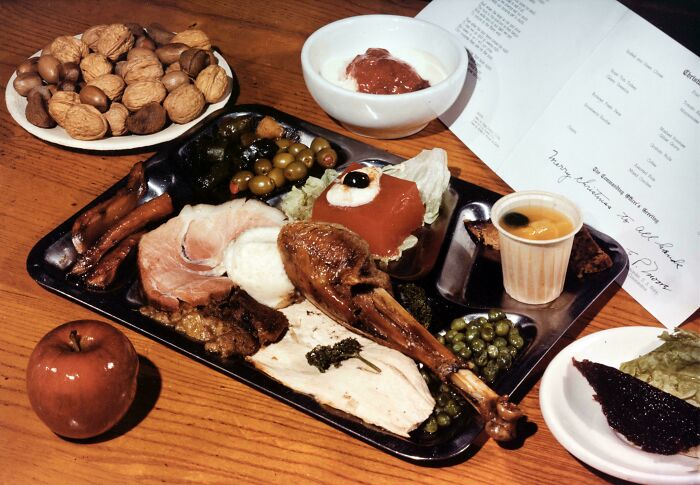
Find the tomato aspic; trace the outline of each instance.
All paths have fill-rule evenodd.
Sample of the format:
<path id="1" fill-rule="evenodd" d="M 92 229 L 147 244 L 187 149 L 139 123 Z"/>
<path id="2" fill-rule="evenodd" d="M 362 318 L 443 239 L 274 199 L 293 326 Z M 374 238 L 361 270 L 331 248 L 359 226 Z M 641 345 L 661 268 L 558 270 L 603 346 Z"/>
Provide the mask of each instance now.
<path id="1" fill-rule="evenodd" d="M 379 191 L 370 202 L 355 206 L 334 205 L 329 202 L 326 194 L 349 172 L 363 167 L 359 164 L 352 164 L 333 184 L 329 185 L 315 202 L 312 213 L 312 220 L 341 224 L 357 233 L 369 243 L 371 253 L 380 257 L 397 255 L 400 244 L 412 233 L 422 225 L 425 211 L 417 186 L 414 182 L 382 174 L 379 178 Z M 373 189 L 372 187 L 351 189 L 364 191 Z"/>

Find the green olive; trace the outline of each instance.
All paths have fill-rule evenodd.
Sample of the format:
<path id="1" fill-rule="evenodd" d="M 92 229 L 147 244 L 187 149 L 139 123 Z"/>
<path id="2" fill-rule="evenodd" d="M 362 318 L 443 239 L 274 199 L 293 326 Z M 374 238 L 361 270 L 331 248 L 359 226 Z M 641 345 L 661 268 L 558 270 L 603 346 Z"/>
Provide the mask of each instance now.
<path id="1" fill-rule="evenodd" d="M 265 175 L 255 175 L 248 183 L 248 187 L 251 192 L 255 195 L 262 196 L 267 195 L 274 191 L 275 187 L 273 180 L 269 177 Z"/>
<path id="2" fill-rule="evenodd" d="M 287 180 L 294 182 L 301 180 L 306 177 L 308 173 L 308 169 L 304 163 L 297 161 L 295 161 L 286 166 L 284 170 L 284 175 Z"/>
<path id="3" fill-rule="evenodd" d="M 277 167 L 273 167 L 266 175 L 272 179 L 275 184 L 276 188 L 282 188 L 286 184 L 286 180 L 284 176 L 284 169 Z"/>
<path id="4" fill-rule="evenodd" d="M 235 195 L 239 192 L 244 191 L 248 189 L 249 181 L 255 176 L 252 172 L 245 170 L 244 171 L 240 171 L 234 174 L 230 182 L 229 186 L 231 193 Z"/>
<path id="5" fill-rule="evenodd" d="M 256 175 L 266 175 L 272 170 L 273 166 L 271 161 L 267 159 L 262 158 L 255 161 L 253 165 L 253 170 Z"/>
<path id="6" fill-rule="evenodd" d="M 299 152 L 296 156 L 296 160 L 302 162 L 307 168 L 311 168 L 314 163 L 314 155 L 311 149 L 307 148 Z"/>
<path id="7" fill-rule="evenodd" d="M 310 147 L 313 152 L 313 153 L 317 153 L 322 150 L 326 148 L 330 148 L 330 146 L 329 142 L 325 139 L 321 137 L 317 137 L 313 139 Z"/>
<path id="8" fill-rule="evenodd" d="M 295 155 L 295 156 L 303 150 L 307 149 L 309 148 L 305 145 L 301 143 L 293 143 L 288 147 L 287 151 L 293 155 Z"/>
<path id="9" fill-rule="evenodd" d="M 275 142 L 278 147 L 278 153 L 282 152 L 286 152 L 288 148 L 292 143 L 292 141 L 286 138 L 281 138 L 276 140 L 275 141 Z"/>
<path id="10" fill-rule="evenodd" d="M 282 153 L 278 153 L 273 157 L 272 162 L 275 167 L 283 169 L 287 167 L 291 163 L 295 161 L 295 156 L 289 153 L 283 152 Z"/>
<path id="11" fill-rule="evenodd" d="M 326 168 L 333 168 L 337 165 L 338 157 L 336 151 L 331 148 L 325 148 L 316 153 L 316 161 L 321 167 Z"/>

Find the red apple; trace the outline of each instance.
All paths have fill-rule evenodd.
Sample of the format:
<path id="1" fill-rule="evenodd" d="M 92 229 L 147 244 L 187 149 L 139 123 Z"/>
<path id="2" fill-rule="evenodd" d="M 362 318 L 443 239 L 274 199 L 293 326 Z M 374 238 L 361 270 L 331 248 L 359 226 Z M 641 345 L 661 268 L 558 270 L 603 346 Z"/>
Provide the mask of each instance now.
<path id="1" fill-rule="evenodd" d="M 61 436 L 82 439 L 96 436 L 110 429 L 122 418 L 133 401 L 137 387 L 138 357 L 132 344 L 124 334 L 113 326 L 99 321 L 81 320 L 63 324 L 52 330 L 41 339 L 31 354 L 27 370 L 26 382 L 29 399 L 33 409 L 39 417 L 52 431 Z"/>

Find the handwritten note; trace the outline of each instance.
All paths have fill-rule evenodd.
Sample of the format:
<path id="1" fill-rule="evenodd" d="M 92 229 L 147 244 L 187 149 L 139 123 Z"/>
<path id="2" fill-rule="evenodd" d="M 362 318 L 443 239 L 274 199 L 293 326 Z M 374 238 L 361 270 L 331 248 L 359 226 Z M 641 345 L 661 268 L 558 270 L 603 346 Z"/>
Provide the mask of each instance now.
<path id="1" fill-rule="evenodd" d="M 615 1 L 569 2 L 565 0 L 434 0 L 419 16 L 458 34 L 472 55 L 474 77 L 459 105 L 442 120 L 515 190 L 542 189 L 565 194 L 582 208 L 587 223 L 613 236 L 627 249 L 631 268 L 622 287 L 670 329 L 680 324 L 700 306 L 700 58 Z M 495 40 L 487 50 L 462 33 L 465 25 L 473 25 Z"/>

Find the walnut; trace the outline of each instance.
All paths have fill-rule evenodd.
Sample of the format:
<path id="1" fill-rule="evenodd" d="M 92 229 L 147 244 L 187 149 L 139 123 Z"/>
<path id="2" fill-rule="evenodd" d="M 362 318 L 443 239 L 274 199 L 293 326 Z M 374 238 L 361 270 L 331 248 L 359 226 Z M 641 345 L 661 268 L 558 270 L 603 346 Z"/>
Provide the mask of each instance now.
<path id="1" fill-rule="evenodd" d="M 204 94 L 207 103 L 215 103 L 221 100 L 226 94 L 229 87 L 229 79 L 224 69 L 217 65 L 213 65 L 207 67 L 200 72 L 196 79 L 195 84 L 198 89 Z"/>
<path id="2" fill-rule="evenodd" d="M 87 45 L 82 40 L 69 36 L 59 36 L 51 44 L 50 48 L 51 54 L 58 59 L 61 63 L 72 62 L 79 64 L 82 58 L 88 55 L 89 49 Z"/>
<path id="3" fill-rule="evenodd" d="M 105 74 L 89 82 L 87 84 L 97 87 L 103 91 L 111 101 L 120 100 L 125 87 L 125 81 L 119 76 L 115 74 Z"/>
<path id="4" fill-rule="evenodd" d="M 89 83 L 91 81 L 105 74 L 110 74 L 113 68 L 112 64 L 104 55 L 97 53 L 90 53 L 80 63 L 80 67 L 84 80 Z"/>
<path id="5" fill-rule="evenodd" d="M 164 74 L 162 66 L 159 60 L 155 57 L 140 57 L 128 61 L 121 69 L 121 73 L 126 83 L 131 84 L 142 81 L 150 81 L 159 80 Z"/>
<path id="6" fill-rule="evenodd" d="M 163 84 L 159 81 L 141 81 L 127 86 L 123 94 L 122 101 L 125 106 L 131 111 L 136 111 L 150 102 L 161 102 L 165 99 L 167 92 Z"/>
<path id="7" fill-rule="evenodd" d="M 130 114 L 128 109 L 122 104 L 114 101 L 111 105 L 109 110 L 103 114 L 109 125 L 112 135 L 117 136 L 127 134 L 126 121 Z"/>
<path id="8" fill-rule="evenodd" d="M 51 98 L 48 103 L 48 111 L 51 116 L 59 125 L 63 127 L 65 122 L 65 117 L 68 109 L 75 105 L 80 103 L 79 97 L 78 93 L 67 91 L 57 91 Z"/>
<path id="9" fill-rule="evenodd" d="M 122 24 L 111 24 L 106 27 L 100 36 L 96 46 L 96 50 L 110 59 L 115 62 L 122 54 L 124 54 L 133 46 L 135 39 L 128 27 Z"/>
<path id="10" fill-rule="evenodd" d="M 81 140 L 93 140 L 103 138 L 105 135 L 109 126 L 105 118 L 95 107 L 85 104 L 76 104 L 68 109 L 65 116 L 64 125 L 65 130 L 71 137 Z"/>
<path id="11" fill-rule="evenodd" d="M 196 29 L 189 29 L 182 32 L 178 33 L 171 39 L 171 43 L 182 43 L 188 45 L 188 46 L 205 50 L 211 50 L 211 43 L 207 35 L 202 30 Z"/>
<path id="12" fill-rule="evenodd" d="M 88 45 L 89 48 L 94 51 L 96 50 L 97 43 L 101 35 L 108 26 L 103 24 L 90 27 L 82 34 L 81 40 Z"/>
<path id="13" fill-rule="evenodd" d="M 203 94 L 197 87 L 191 84 L 186 84 L 177 88 L 167 96 L 163 104 L 170 118 L 173 122 L 182 124 L 187 123 L 198 117 L 204 109 L 206 102 Z"/>

